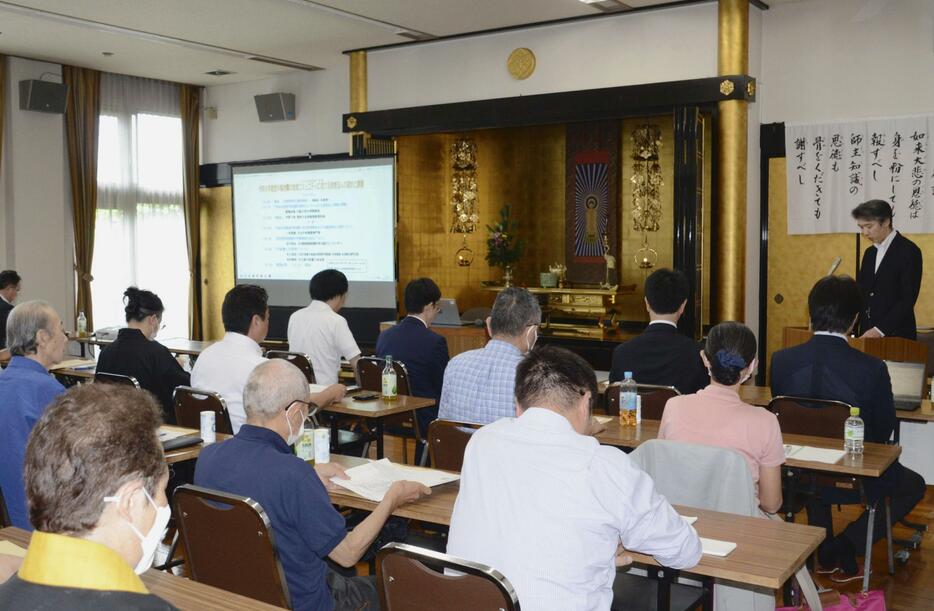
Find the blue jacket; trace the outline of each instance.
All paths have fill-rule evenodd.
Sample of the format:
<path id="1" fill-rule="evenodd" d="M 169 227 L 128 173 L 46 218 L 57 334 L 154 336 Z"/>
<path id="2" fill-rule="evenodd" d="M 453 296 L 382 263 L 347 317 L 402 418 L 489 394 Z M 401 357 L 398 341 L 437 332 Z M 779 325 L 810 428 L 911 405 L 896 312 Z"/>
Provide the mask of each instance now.
<path id="1" fill-rule="evenodd" d="M 377 356 L 383 358 L 388 354 L 405 365 L 409 374 L 412 395 L 420 397 L 433 398 L 437 405 L 440 401 L 444 372 L 449 359 L 447 343 L 444 337 L 428 329 L 422 321 L 411 316 L 407 316 L 393 326 L 381 332 L 378 339 L 376 349 Z"/>

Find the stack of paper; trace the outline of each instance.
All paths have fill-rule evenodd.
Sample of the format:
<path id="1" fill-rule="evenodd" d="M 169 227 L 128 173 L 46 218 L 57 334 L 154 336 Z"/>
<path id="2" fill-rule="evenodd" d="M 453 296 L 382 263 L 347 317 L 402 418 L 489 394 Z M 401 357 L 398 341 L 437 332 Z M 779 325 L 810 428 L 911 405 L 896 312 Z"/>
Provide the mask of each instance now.
<path id="1" fill-rule="evenodd" d="M 414 481 L 430 487 L 458 480 L 460 475 L 431 469 L 411 467 L 395 464 L 384 458 L 379 460 L 345 470 L 349 479 L 331 478 L 332 482 L 357 494 L 369 500 L 376 502 L 382 501 L 386 493 L 394 482 L 404 480 Z"/>
<path id="2" fill-rule="evenodd" d="M 827 449 L 788 444 L 784 446 L 786 458 L 791 458 L 802 461 L 819 462 L 832 464 L 836 463 L 847 453 L 843 450 Z"/>
<path id="3" fill-rule="evenodd" d="M 76 370 L 85 369 L 92 369 L 96 367 L 96 361 L 92 359 L 79 359 L 72 359 L 63 361 L 57 364 L 52 368 L 53 370 L 64 369 L 72 369 Z"/>
<path id="4" fill-rule="evenodd" d="M 168 429 L 164 427 L 160 427 L 158 434 L 160 442 L 165 442 L 175 438 L 197 433 L 196 431 L 190 430 L 176 430 Z"/>
<path id="5" fill-rule="evenodd" d="M 687 524 L 692 525 L 696 522 L 698 518 L 693 516 L 681 516 L 682 518 Z"/>
<path id="6" fill-rule="evenodd" d="M 705 538 L 701 537 L 700 539 L 702 546 L 702 553 L 708 555 L 720 557 L 724 557 L 728 555 L 737 547 L 736 543 Z"/>

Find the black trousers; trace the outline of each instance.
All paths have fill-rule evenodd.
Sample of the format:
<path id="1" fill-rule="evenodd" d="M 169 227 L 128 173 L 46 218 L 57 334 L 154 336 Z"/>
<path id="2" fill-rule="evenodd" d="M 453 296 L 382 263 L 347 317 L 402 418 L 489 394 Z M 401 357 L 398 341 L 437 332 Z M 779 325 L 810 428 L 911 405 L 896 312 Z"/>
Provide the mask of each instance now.
<path id="1" fill-rule="evenodd" d="M 375 576 L 362 576 L 346 577 L 329 568 L 326 579 L 334 604 L 335 611 L 375 611 L 380 609 L 379 599 Z"/>
<path id="2" fill-rule="evenodd" d="M 878 501 L 873 528 L 873 543 L 885 537 L 886 533 L 884 498 L 888 496 L 891 500 L 891 516 L 893 524 L 904 518 L 925 495 L 925 481 L 920 475 L 896 462 L 879 480 L 868 479 L 863 482 L 867 498 L 871 502 Z M 809 524 L 826 528 L 827 535 L 826 541 L 833 540 L 832 505 L 857 504 L 861 502 L 859 491 L 825 487 L 817 489 L 817 496 L 811 499 L 806 506 Z M 845 537 L 862 556 L 864 551 L 869 517 L 868 511 L 863 511 L 859 518 L 847 525 L 841 536 Z"/>

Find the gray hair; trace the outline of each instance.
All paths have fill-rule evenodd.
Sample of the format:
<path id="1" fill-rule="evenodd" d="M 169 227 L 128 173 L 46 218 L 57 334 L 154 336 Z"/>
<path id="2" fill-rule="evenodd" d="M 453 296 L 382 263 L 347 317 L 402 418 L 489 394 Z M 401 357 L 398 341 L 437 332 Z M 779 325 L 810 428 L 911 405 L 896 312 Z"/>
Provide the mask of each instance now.
<path id="1" fill-rule="evenodd" d="M 540 324 L 541 320 L 541 309 L 536 297 L 524 288 L 511 287 L 503 290 L 497 296 L 492 309 L 490 326 L 493 335 L 503 335 L 512 337 L 520 335 L 528 326 Z"/>
<path id="2" fill-rule="evenodd" d="M 51 328 L 53 317 L 56 313 L 50 304 L 41 300 L 32 300 L 16 305 L 8 315 L 6 334 L 6 346 L 14 356 L 25 356 L 36 353 L 38 348 L 37 339 L 37 334 L 39 330 L 54 332 Z"/>
<path id="3" fill-rule="evenodd" d="M 247 417 L 262 420 L 267 420 L 275 416 L 297 400 L 306 401 L 309 395 L 309 384 L 304 374 L 294 365 L 283 359 L 272 359 L 255 367 L 249 376 L 243 394 L 243 403 Z"/>

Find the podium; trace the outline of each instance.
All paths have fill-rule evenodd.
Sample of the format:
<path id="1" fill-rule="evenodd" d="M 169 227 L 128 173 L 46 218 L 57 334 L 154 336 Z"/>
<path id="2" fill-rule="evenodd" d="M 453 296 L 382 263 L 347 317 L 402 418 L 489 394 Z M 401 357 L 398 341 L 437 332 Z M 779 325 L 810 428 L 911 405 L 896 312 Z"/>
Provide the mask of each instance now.
<path id="1" fill-rule="evenodd" d="M 882 360 L 905 362 L 924 363 L 927 368 L 928 361 L 928 347 L 921 342 L 898 337 L 866 338 L 859 338 L 851 337 L 847 340 L 851 347 Z M 806 342 L 814 335 L 807 327 L 784 327 L 782 348 L 789 348 Z"/>

